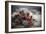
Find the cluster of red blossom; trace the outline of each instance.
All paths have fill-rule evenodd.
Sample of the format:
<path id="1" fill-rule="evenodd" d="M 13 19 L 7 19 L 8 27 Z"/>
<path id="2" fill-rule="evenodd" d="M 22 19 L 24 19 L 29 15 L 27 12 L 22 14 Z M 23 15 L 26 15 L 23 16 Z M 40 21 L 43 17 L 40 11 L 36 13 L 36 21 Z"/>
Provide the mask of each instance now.
<path id="1" fill-rule="evenodd" d="M 27 13 L 24 13 L 23 9 L 22 11 L 18 12 L 20 13 L 14 16 L 18 16 L 20 17 L 16 18 L 15 20 L 16 26 L 19 26 L 20 25 L 20 21 L 26 21 L 28 22 L 28 27 L 31 27 L 32 25 L 32 16 L 28 16 L 31 14 Z M 20 19 L 18 20 L 16 20 L 16 19 Z M 21 23 L 22 23 L 23 22 L 21 22 Z M 25 22 L 25 23 L 26 23 L 27 22 Z"/>

